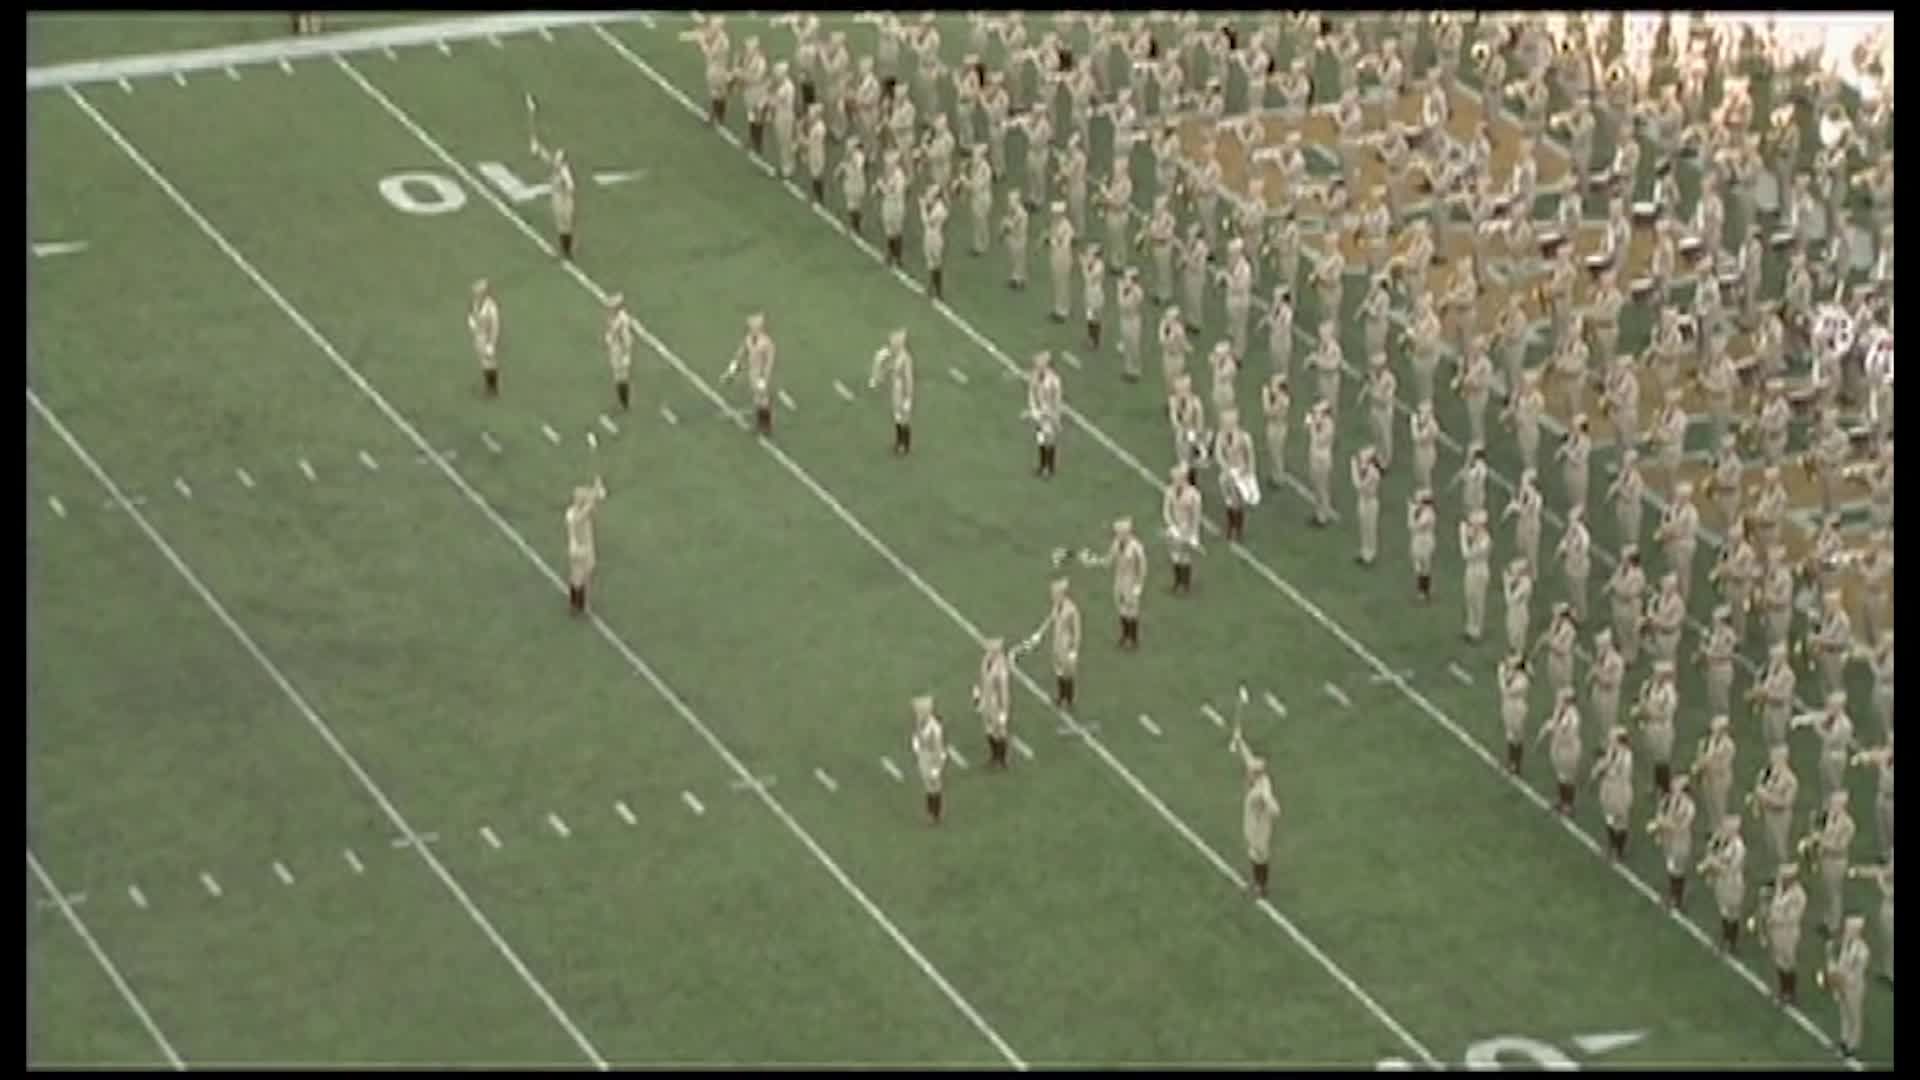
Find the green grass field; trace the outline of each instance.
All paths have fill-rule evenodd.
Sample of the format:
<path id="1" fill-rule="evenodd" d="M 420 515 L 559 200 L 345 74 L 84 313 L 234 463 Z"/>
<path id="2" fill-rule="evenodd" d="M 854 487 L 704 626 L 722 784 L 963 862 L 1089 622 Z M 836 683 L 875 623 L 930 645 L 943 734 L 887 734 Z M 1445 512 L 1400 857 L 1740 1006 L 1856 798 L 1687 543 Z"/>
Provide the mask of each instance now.
<path id="1" fill-rule="evenodd" d="M 31 240 L 88 246 L 33 260 L 29 291 L 29 1061 L 37 1066 L 273 1064 L 1340 1065 L 1571 1062 L 1580 1067 L 1834 1065 L 1835 1007 L 1813 987 L 1820 895 L 1812 886 L 1799 1014 L 1772 1005 L 1765 953 L 1748 939 L 1733 963 L 1715 954 L 1711 894 L 1696 881 L 1683 920 L 1657 907 L 1661 860 L 1637 825 L 1627 866 L 1609 867 L 1590 791 L 1570 824 L 1543 809 L 1552 776 L 1536 751 L 1520 785 L 1498 773 L 1497 646 L 1461 642 L 1457 553 L 1443 542 L 1432 607 L 1414 607 L 1400 516 L 1407 471 L 1388 476 L 1383 562 L 1357 568 L 1350 523 L 1309 530 L 1306 503 L 1282 489 L 1254 514 L 1244 548 L 1211 537 L 1193 596 L 1172 598 L 1157 545 L 1139 654 L 1116 651 L 1106 579 L 1073 573 L 1088 628 L 1076 725 L 1047 706 L 1045 657 L 1029 657 L 1013 720 L 1027 752 L 994 774 L 965 701 L 982 635 L 1024 635 L 1044 614 L 1052 548 L 1095 544 L 1116 515 L 1156 522 L 1167 441 L 1158 388 L 1124 383 L 1109 351 L 1064 374 L 1083 425 L 1068 429 L 1057 479 L 1036 481 L 1011 362 L 1080 344 L 1079 328 L 1047 322 L 1044 265 L 1026 294 L 1006 290 L 1002 253 L 970 259 L 958 219 L 949 242 L 948 305 L 931 305 L 685 109 L 656 79 L 700 97 L 699 57 L 666 16 L 327 59 L 34 91 L 28 98 Z M 1282 806 L 1270 905 L 1245 896 L 1239 767 L 1208 714 L 1246 682 L 1249 737 L 1273 758 Z M 543 138 L 567 149 L 582 187 L 577 270 L 550 257 L 546 199 L 503 193 L 491 176 L 538 177 L 526 150 L 525 93 L 538 97 Z M 720 375 L 751 311 L 768 313 L 790 399 L 771 443 L 743 433 Z M 591 621 L 567 616 L 561 515 L 569 488 L 590 478 L 589 430 L 608 486 Z M 947 823 L 925 824 L 906 746 L 909 697 L 935 692 L 967 767 L 950 774 Z M 242 20 L 181 36 L 38 19 L 35 62 L 252 38 Z M 863 389 L 871 350 L 902 325 L 920 362 L 914 454 L 892 458 L 885 401 Z M 501 296 L 504 395 L 482 398 L 463 323 L 469 283 L 485 275 Z M 619 291 L 643 326 L 630 413 L 613 408 L 600 339 L 603 294 Z M 1874 983 L 1863 1058 L 1892 1063 L 1893 991 Z M 1875 857 L 1871 778 L 1856 777 L 1857 862 Z M 1687 677 L 1680 747 L 1704 733 L 1703 690 Z M 1742 790 L 1761 762 L 1757 725 L 1740 718 Z M 1810 745 L 1799 747 L 1804 806 L 1817 786 Z M 402 213 L 382 183 L 438 210 Z M 1871 914 L 1879 893 L 1860 884 L 1849 908 Z M 1755 827 L 1748 882 L 1766 873 Z"/>

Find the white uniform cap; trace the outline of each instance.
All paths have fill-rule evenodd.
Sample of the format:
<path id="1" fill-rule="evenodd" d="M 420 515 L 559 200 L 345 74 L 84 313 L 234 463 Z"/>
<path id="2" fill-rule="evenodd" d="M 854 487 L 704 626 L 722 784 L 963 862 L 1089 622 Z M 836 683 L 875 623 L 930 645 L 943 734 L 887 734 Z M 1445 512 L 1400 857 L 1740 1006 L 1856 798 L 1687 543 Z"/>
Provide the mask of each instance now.
<path id="1" fill-rule="evenodd" d="M 1675 491 L 1677 498 L 1684 500 L 1690 498 L 1693 493 L 1693 484 L 1689 481 L 1680 481 L 1675 487 Z"/>
<path id="2" fill-rule="evenodd" d="M 1065 215 L 1067 208 L 1066 203 L 1061 201 L 1056 201 L 1051 204 L 1050 209 L 1053 214 L 1058 215 Z"/>
<path id="3" fill-rule="evenodd" d="M 1717 733 L 1727 730 L 1730 725 L 1730 718 L 1724 714 L 1714 715 L 1710 722 L 1710 731 Z"/>

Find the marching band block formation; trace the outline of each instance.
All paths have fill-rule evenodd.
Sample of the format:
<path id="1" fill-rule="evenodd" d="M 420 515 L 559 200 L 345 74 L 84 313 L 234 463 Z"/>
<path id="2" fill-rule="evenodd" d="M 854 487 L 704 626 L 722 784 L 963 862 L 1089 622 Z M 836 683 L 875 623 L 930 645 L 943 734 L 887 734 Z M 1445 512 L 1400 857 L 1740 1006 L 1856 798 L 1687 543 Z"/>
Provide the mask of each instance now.
<path id="1" fill-rule="evenodd" d="M 1042 31 L 1018 13 L 967 16 L 967 54 L 956 68 L 943 61 L 939 21 L 869 13 L 876 51 L 854 58 L 846 34 L 805 13 L 771 20 L 794 36 L 791 60 L 771 60 L 755 35 L 735 50 L 724 16 L 694 17 L 713 125 L 742 100 L 748 149 L 822 205 L 837 179 L 846 227 L 863 236 L 876 199 L 885 263 L 906 268 L 908 209 L 916 210 L 927 296 L 942 299 L 950 198 L 965 200 L 970 255 L 1003 248 L 1010 289 L 1026 289 L 1036 211 L 1056 324 L 1080 316 L 1090 354 L 1113 348 L 1122 380 L 1143 379 L 1147 299 L 1154 301 L 1172 449 L 1160 521 L 1176 596 L 1191 592 L 1204 527 L 1200 473 L 1215 469 L 1226 542 L 1241 541 L 1264 492 L 1291 485 L 1310 502 L 1312 526 L 1335 523 L 1332 476 L 1343 406 L 1365 411 L 1364 443 L 1348 460 L 1360 564 L 1379 560 L 1382 475 L 1396 467 L 1395 411 L 1405 412 L 1414 492 L 1405 514 L 1415 598 L 1430 601 L 1442 491 L 1458 499 L 1465 639 L 1482 640 L 1497 528 L 1512 538 L 1500 581 L 1507 652 L 1496 676 L 1509 771 L 1523 769 L 1538 656 L 1554 703 L 1531 742 L 1546 745 L 1561 814 L 1571 814 L 1582 779 L 1596 789 L 1612 858 L 1627 854 L 1640 756 L 1651 762 L 1653 815 L 1643 825 L 1664 856 L 1669 907 L 1680 909 L 1695 875 L 1710 887 L 1724 949 L 1757 935 L 1774 967 L 1777 1000 L 1795 1003 L 1807 876 L 1823 891 L 1818 931 L 1829 945 L 1814 974 L 1838 1002 L 1842 1052 L 1859 1048 L 1871 954 L 1863 920 L 1843 903 L 1847 879 L 1877 883 L 1885 983 L 1893 974 L 1892 197 L 1890 28 L 1853 49 L 1853 67 L 1883 91 L 1852 108 L 1837 64 L 1786 27 L 1750 18 L 1534 12 L 1505 16 L 1276 14 L 1208 27 L 1198 14 L 1060 14 Z M 1055 578 L 1042 624 L 1017 643 L 988 639 L 972 693 L 994 769 L 1009 766 L 1011 664 L 1047 643 L 1059 710 L 1074 712 L 1083 625 L 1068 576 Z M 1116 519 L 1104 549 L 1055 550 L 1054 564 L 1111 570 L 1121 650 L 1139 649 L 1149 554 L 1131 517 Z M 1754 901 L 1736 784 L 1733 682 L 1753 616 L 1767 653 L 1744 696 L 1766 753 L 1743 804 L 1765 834 Z M 1558 427 L 1565 524 L 1553 551 L 1566 589 L 1537 640 L 1531 630 L 1545 507 L 1538 460 L 1542 427 Z M 1266 759 L 1249 747 L 1236 714 L 1229 750 L 1241 761 L 1251 890 L 1264 896 L 1277 802 Z M 1032 356 L 1023 418 L 1034 430 L 1037 477 L 1055 476 L 1065 399 L 1060 352 Z M 723 380 L 745 376 L 755 435 L 773 437 L 776 349 L 765 313 L 753 314 Z M 867 386 L 890 397 L 894 455 L 913 453 L 914 359 L 904 328 L 876 348 Z M 947 738 L 932 696 L 913 698 L 911 740 L 932 823 L 942 821 Z M 1709 710 L 1691 762 L 1675 766 L 1680 642 L 1693 625 Z M 572 611 L 586 612 L 599 477 L 566 510 Z M 1876 772 L 1880 864 L 1856 864 L 1848 769 Z M 574 184 L 565 155 L 535 135 L 530 148 L 548 165 L 559 254 L 574 257 Z M 469 323 L 488 396 L 499 393 L 497 302 L 485 280 L 475 284 Z M 1496 520 L 1487 499 L 1490 403 L 1523 468 Z M 1297 341 L 1312 377 L 1305 484 L 1287 469 Z M 1720 524 L 1709 624 L 1687 616 L 1704 508 Z M 627 409 L 634 320 L 611 296 L 605 338 L 617 405 Z M 1589 512 L 1592 457 L 1617 450 L 1604 495 L 1622 542 L 1616 558 L 1595 546 Z M 1239 395 L 1258 329 L 1271 369 L 1257 391 L 1268 461 L 1265 478 Z M 1882 742 L 1861 749 L 1844 680 L 1854 660 L 1868 667 Z M 1802 730 L 1817 744 L 1820 797 L 1796 840 L 1800 792 L 1788 744 Z M 1463 449 L 1442 430 L 1434 399 L 1445 355 L 1469 437 Z M 1205 359 L 1208 399 L 1187 368 L 1216 292 L 1226 325 Z M 1689 401 L 1701 404 L 1712 441 L 1703 476 L 1688 471 Z M 1802 557 L 1789 479 L 1817 492 L 1816 527 Z M 1864 486 L 1871 526 L 1864 548 L 1849 548 L 1842 503 Z M 1614 564 L 1599 588 L 1611 618 L 1586 643 L 1594 558 Z M 1364 365 L 1350 365 L 1341 319 L 1351 276 Z M 1111 171 L 1090 186 L 1097 118 L 1107 131 Z M 1649 339 L 1635 352 L 1620 327 L 1629 312 L 1651 319 Z M 1441 442 L 1464 458 L 1442 489 L 1435 474 Z M 1650 666 L 1622 722 L 1623 687 L 1644 655 Z M 1411 378 L 1403 385 L 1388 357 L 1395 326 Z M 1813 712 L 1797 704 L 1803 674 L 1825 694 Z M 1136 151 L 1149 157 L 1154 189 L 1136 191 Z M 1705 798 L 1705 852 L 1694 859 L 1698 798 Z M 1774 112 L 1756 123 L 1755 89 L 1769 89 Z M 1103 337 L 1110 282 L 1119 333 Z M 1542 164 L 1558 160 L 1565 175 L 1549 190 Z M 1770 287 L 1767 260 L 1785 261 L 1784 283 Z M 1681 174 L 1699 178 L 1684 215 Z M 1649 536 L 1643 502 L 1661 508 Z"/>

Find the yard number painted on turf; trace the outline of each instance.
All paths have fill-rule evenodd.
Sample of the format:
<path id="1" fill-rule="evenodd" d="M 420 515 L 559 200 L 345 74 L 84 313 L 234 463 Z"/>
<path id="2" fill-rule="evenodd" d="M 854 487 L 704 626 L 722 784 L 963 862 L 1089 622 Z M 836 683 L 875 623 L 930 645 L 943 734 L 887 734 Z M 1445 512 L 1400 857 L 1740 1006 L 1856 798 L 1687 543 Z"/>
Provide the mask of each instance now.
<path id="1" fill-rule="evenodd" d="M 403 213 L 418 216 L 438 216 L 458 211 L 467 204 L 467 196 L 463 188 L 450 176 L 430 171 L 405 171 L 386 176 L 378 183 L 380 193 L 391 206 Z M 505 164 L 495 161 L 476 163 L 476 170 L 511 203 L 522 204 L 547 196 L 551 191 L 551 184 L 546 182 L 527 183 Z"/>
<path id="2" fill-rule="evenodd" d="M 397 210 L 414 216 L 438 216 L 460 210 L 467 203 L 467 196 L 460 186 L 444 175 L 426 171 L 409 171 L 388 175 L 379 181 L 378 188 L 384 199 Z"/>
<path id="3" fill-rule="evenodd" d="M 1576 1071 L 1581 1067 L 1559 1048 L 1549 1043 L 1523 1036 L 1501 1035 L 1477 1041 L 1469 1046 L 1464 1055 L 1465 1068 L 1475 1071 L 1499 1071 L 1511 1066 L 1519 1068 L 1553 1071 Z M 1404 1058 L 1387 1058 L 1377 1064 L 1376 1071 L 1411 1071 L 1414 1066 Z"/>

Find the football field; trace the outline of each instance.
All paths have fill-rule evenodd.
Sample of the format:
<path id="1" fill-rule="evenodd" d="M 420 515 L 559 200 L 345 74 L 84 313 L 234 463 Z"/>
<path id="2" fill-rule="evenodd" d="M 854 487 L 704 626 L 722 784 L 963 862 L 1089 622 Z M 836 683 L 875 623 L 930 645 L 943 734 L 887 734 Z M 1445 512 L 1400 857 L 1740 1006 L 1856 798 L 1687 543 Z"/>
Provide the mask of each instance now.
<path id="1" fill-rule="evenodd" d="M 744 134 L 705 125 L 700 56 L 665 15 L 447 21 L 269 44 L 133 75 L 71 67 L 28 92 L 28 920 L 29 1060 L 38 1067 L 273 1064 L 1450 1067 L 1838 1066 L 1834 1001 L 1813 986 L 1822 898 L 1812 881 L 1799 1009 L 1775 1006 L 1767 954 L 1751 937 L 1723 956 L 1710 889 L 1694 881 L 1683 914 L 1667 913 L 1644 776 L 1627 861 L 1611 866 L 1591 789 L 1562 821 L 1541 749 L 1517 779 L 1502 770 L 1494 640 L 1463 642 L 1454 501 L 1445 496 L 1433 604 L 1417 606 L 1405 554 L 1406 469 L 1385 478 L 1383 559 L 1357 567 L 1351 521 L 1316 531 L 1296 487 L 1272 491 L 1237 544 L 1221 537 L 1211 475 L 1207 545 L 1191 595 L 1170 596 L 1157 525 L 1169 447 L 1159 385 L 1121 381 L 1118 358 L 1049 320 L 1044 256 L 1026 292 L 1007 289 L 1004 252 L 970 257 L 961 221 L 950 230 L 945 302 L 925 296 L 914 226 L 903 274 L 838 219 L 747 154 Z M 1056 574 L 1070 573 L 1088 626 L 1075 715 L 1057 712 L 1043 654 L 1016 675 L 1013 767 L 992 772 L 967 697 L 984 638 L 1031 632 Z M 1098 545 L 1123 514 L 1155 538 L 1140 651 L 1118 651 L 1106 576 L 1054 569 L 1053 549 Z M 1271 759 L 1282 807 L 1269 900 L 1248 897 L 1240 763 L 1225 750 L 1242 683 L 1248 739 Z M 1021 371 L 1039 349 L 1072 352 L 1058 477 L 1036 479 Z M 775 435 L 758 439 L 724 370 L 754 311 L 780 344 Z M 909 698 L 936 694 L 955 749 L 943 825 L 926 824 L 908 743 Z M 568 617 L 563 512 L 572 487 L 605 477 L 591 616 Z M 872 350 L 904 326 L 918 362 L 913 454 L 892 456 L 887 398 L 866 385 Z M 544 142 L 565 148 L 581 188 L 577 259 L 558 259 L 540 164 L 527 153 L 529 94 Z M 486 277 L 501 300 L 502 395 L 483 397 L 464 321 L 471 282 Z M 630 410 L 613 402 L 600 331 L 615 292 L 641 324 Z M 1864 1061 L 1892 1064 L 1892 987 L 1869 989 Z M 1875 857 L 1871 777 L 1855 777 L 1856 863 Z M 1679 756 L 1705 731 L 1704 688 L 1683 676 Z M 1757 724 L 1739 715 L 1741 792 L 1763 760 Z M 784 54 L 790 34 L 744 16 L 733 27 Z M 1805 807 L 1817 782 L 1811 742 L 1795 751 Z M 1854 882 L 1848 910 L 1877 911 L 1879 890 Z M 95 57 L 69 31 L 50 64 Z M 1749 891 L 1769 874 L 1752 824 Z M 1342 423 L 1342 458 L 1363 430 L 1359 411 Z M 1562 588 L 1543 574 L 1534 624 Z"/>

